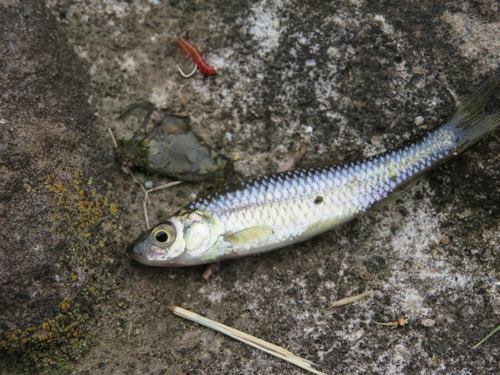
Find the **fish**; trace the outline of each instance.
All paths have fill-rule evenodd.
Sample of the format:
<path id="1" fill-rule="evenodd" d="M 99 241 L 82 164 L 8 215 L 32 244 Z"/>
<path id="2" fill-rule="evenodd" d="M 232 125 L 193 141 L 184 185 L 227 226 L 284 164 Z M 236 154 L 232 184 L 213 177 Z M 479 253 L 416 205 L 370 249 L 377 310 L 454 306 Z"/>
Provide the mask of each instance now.
<path id="1" fill-rule="evenodd" d="M 304 241 L 347 222 L 374 207 L 401 197 L 419 177 L 468 148 L 500 125 L 500 112 L 487 113 L 485 108 L 500 82 L 500 72 L 491 75 L 479 89 L 442 125 L 406 146 L 353 163 L 305 168 L 273 174 L 251 179 L 211 193 L 195 200 L 143 234 L 127 247 L 127 252 L 131 258 L 144 265 L 172 267 L 192 266 L 248 256 L 281 248 Z"/>

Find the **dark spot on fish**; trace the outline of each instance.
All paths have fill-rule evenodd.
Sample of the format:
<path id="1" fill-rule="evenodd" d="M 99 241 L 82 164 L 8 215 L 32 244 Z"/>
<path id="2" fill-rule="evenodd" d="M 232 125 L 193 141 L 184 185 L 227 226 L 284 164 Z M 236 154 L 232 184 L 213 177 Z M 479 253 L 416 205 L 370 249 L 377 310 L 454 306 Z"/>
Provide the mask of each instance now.
<path id="1" fill-rule="evenodd" d="M 321 196 L 316 196 L 314 200 L 315 205 L 316 204 L 319 204 L 323 202 L 323 197 Z"/>

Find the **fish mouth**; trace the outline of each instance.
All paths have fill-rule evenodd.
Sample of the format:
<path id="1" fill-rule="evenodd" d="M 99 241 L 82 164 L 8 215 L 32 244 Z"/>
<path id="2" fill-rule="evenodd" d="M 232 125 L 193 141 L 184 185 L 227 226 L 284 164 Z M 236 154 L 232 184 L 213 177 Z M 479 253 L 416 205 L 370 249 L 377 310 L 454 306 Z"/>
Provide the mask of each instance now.
<path id="1" fill-rule="evenodd" d="M 162 267 L 183 267 L 200 264 L 203 264 L 188 258 L 185 253 L 184 253 L 179 256 L 172 259 L 166 259 L 166 253 L 158 250 L 155 246 L 152 245 L 152 240 L 150 239 L 151 231 L 147 231 L 142 234 L 125 249 L 129 257 L 134 260 L 143 265 Z"/>
<path id="2" fill-rule="evenodd" d="M 157 247 L 152 245 L 150 238 L 150 231 L 147 231 L 142 234 L 133 242 L 127 247 L 126 251 L 129 257 L 134 260 L 141 264 L 151 266 L 156 266 L 167 267 L 171 266 L 176 267 L 176 260 L 165 260 L 166 253 L 163 251 L 159 251 Z"/>
<path id="3" fill-rule="evenodd" d="M 130 257 L 140 263 L 143 263 L 146 259 L 145 254 L 146 256 L 145 241 L 149 235 L 149 231 L 146 231 L 127 247 L 126 251 L 129 256 Z"/>

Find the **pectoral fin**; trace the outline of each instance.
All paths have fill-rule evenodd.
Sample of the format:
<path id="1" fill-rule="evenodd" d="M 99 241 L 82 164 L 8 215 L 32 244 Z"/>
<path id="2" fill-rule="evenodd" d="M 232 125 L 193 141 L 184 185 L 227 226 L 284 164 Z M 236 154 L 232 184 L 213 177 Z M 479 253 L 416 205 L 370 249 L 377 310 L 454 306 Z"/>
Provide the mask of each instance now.
<path id="1" fill-rule="evenodd" d="M 269 227 L 265 226 L 260 226 L 251 228 L 232 234 L 224 236 L 224 240 L 229 243 L 234 247 L 245 246 L 251 246 L 255 244 L 258 244 L 265 239 L 270 236 L 275 232 Z"/>
<path id="2" fill-rule="evenodd" d="M 245 253 L 245 250 L 254 247 L 258 247 L 266 244 L 266 239 L 274 233 L 272 229 L 266 226 L 260 226 L 241 231 L 236 233 L 221 236 L 210 250 L 205 254 L 201 258 L 203 262 L 214 262 L 220 260 L 223 256 L 224 258 L 239 257 L 245 255 L 251 255 Z"/>

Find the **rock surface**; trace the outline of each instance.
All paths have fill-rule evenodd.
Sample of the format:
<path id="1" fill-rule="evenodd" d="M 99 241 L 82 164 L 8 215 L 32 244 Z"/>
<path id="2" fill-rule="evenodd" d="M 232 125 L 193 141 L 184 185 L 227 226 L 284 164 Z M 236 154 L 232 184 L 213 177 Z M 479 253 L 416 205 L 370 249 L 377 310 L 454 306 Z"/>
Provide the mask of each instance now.
<path id="1" fill-rule="evenodd" d="M 498 372 L 498 337 L 494 337 L 476 352 L 469 349 L 498 324 L 500 189 L 499 136 L 498 131 L 429 175 L 401 200 L 375 210 L 338 229 L 304 243 L 259 256 L 223 263 L 208 281 L 201 280 L 202 267 L 179 269 L 150 268 L 128 261 L 119 239 L 103 248 L 106 267 L 88 271 L 105 276 L 113 293 L 95 301 L 86 326 L 88 339 L 78 352 L 60 357 L 65 371 L 78 374 L 104 374 L 305 373 L 293 366 L 172 315 L 167 306 L 178 305 L 275 343 L 320 365 L 324 372 L 356 374 L 477 373 Z M 67 76 L 75 79 L 90 74 L 90 96 L 75 103 L 95 105 L 96 119 L 88 124 L 106 145 L 104 155 L 113 149 L 103 130 L 109 125 L 117 137 L 130 136 L 135 124 L 115 120 L 130 103 L 147 99 L 171 114 L 190 117 L 193 128 L 212 147 L 225 154 L 237 153 L 241 158 L 234 166 L 243 177 L 276 171 L 304 144 L 308 146 L 307 162 L 329 159 L 349 161 L 386 151 L 442 123 L 500 61 L 500 17 L 497 3 L 490 1 L 370 1 L 306 2 L 149 0 L 108 2 L 51 0 L 46 3 L 85 68 Z M 142 193 L 130 178 L 114 171 L 113 195 L 123 215 L 105 220 L 95 236 L 110 228 L 124 234 L 123 243 L 129 243 L 145 229 L 142 208 Z M 173 35 L 189 28 L 191 38 L 218 72 L 209 78 L 198 72 L 191 80 L 180 77 L 174 65 L 178 62 L 187 72 L 193 62 L 177 48 Z M 156 223 L 189 202 L 200 188 L 197 184 L 185 184 L 154 194 L 149 220 Z M 10 137 L 12 150 L 2 150 L 2 167 L 15 171 L 9 190 L 24 198 L 22 171 L 36 168 L 26 161 L 15 170 L 15 150 L 26 149 L 27 136 L 6 135 Z M 376 291 L 373 297 L 348 306 L 331 308 L 331 302 L 367 290 Z M 77 140 L 63 138 L 56 151 L 76 146 L 93 148 L 93 141 L 84 141 L 83 130 L 71 129 Z M 35 226 L 18 231 L 27 249 L 36 246 L 31 230 L 44 232 L 41 220 Z M 395 321 L 404 314 L 410 323 L 395 330 L 374 323 Z M 39 101 L 31 100 L 21 110 L 35 119 Z M 73 160 L 93 166 L 101 164 L 82 152 Z M 27 302 L 4 292 L 1 300 L 27 307 Z M 15 211 L 7 224 L 26 223 L 21 211 Z M 53 259 L 65 252 L 65 246 L 46 249 Z M 154 181 L 155 187 L 168 180 L 138 174 L 138 179 Z M 39 163 L 73 159 L 39 155 Z M 19 111 L 19 106 L 2 98 L 2 105 Z M 58 367 L 50 360 L 39 372 Z M 50 310 L 40 315 L 40 322 L 50 318 Z M 55 99 L 72 97 L 60 90 Z M 34 132 L 43 129 L 41 124 L 28 128 Z M 83 360 L 69 362 L 84 353 Z M 10 120 L 2 108 L 2 119 Z M 49 168 L 37 177 L 52 173 Z"/>
<path id="2" fill-rule="evenodd" d="M 113 215 L 103 201 L 104 176 L 111 159 L 110 149 L 103 147 L 102 136 L 106 131 L 97 129 L 88 102 L 90 76 L 58 30 L 57 23 L 44 4 L 37 1 L 13 2 L 0 4 L 1 76 L 0 127 L 0 359 L 11 364 L 0 364 L 0 373 L 13 373 L 9 366 L 16 362 L 17 369 L 32 371 L 35 361 L 42 367 L 52 364 L 59 355 L 76 358 L 81 347 L 86 348 L 85 335 L 78 328 L 88 320 L 96 302 L 84 296 L 84 288 L 97 270 L 103 271 L 100 265 L 88 272 L 93 262 L 100 254 L 96 247 L 102 240 L 100 224 Z M 43 358 L 49 354 L 53 357 L 47 363 Z M 81 338 L 81 342 L 71 342 Z"/>

